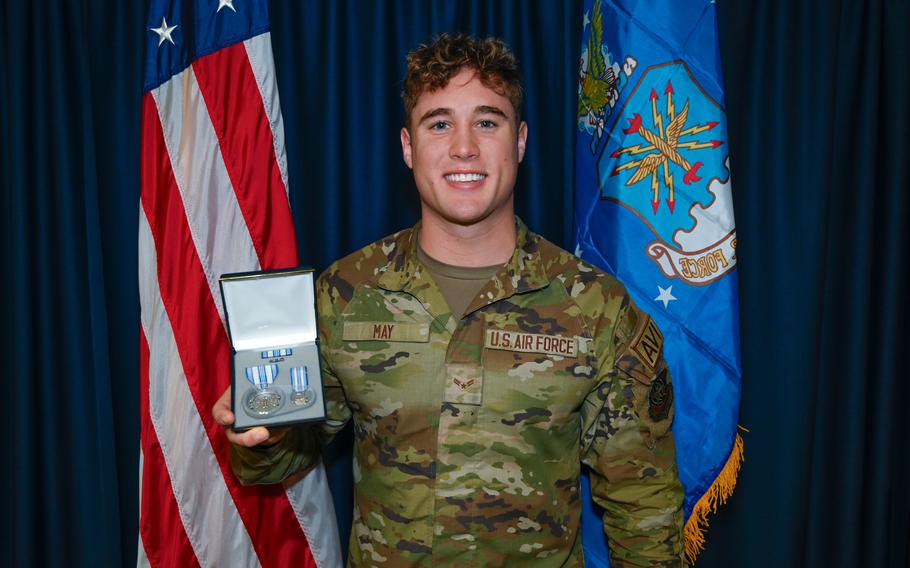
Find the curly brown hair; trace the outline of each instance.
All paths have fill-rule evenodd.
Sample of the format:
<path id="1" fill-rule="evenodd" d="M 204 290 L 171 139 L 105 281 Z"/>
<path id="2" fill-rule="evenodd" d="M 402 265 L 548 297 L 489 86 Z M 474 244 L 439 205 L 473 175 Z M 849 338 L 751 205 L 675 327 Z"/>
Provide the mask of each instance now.
<path id="1" fill-rule="evenodd" d="M 431 43 L 421 45 L 408 53 L 406 74 L 402 93 L 406 124 L 410 123 L 410 116 L 421 94 L 444 88 L 453 76 L 464 68 L 474 69 L 482 84 L 509 99 L 516 113 L 516 121 L 520 120 L 522 97 L 522 88 L 516 58 L 505 42 L 497 38 L 479 38 L 462 34 L 454 35 L 444 33 L 435 37 Z"/>

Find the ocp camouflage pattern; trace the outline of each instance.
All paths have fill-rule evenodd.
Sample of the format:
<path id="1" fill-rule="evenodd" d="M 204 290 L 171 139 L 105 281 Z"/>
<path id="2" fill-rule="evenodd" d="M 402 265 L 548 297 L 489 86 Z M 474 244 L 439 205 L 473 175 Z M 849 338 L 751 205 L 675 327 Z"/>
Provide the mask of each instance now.
<path id="1" fill-rule="evenodd" d="M 682 566 L 682 489 L 677 476 L 672 432 L 672 386 L 660 351 L 662 339 L 648 316 L 635 307 L 619 281 L 532 233 L 518 220 L 518 243 L 512 258 L 475 298 L 462 319 L 453 317 L 433 280 L 416 259 L 417 228 L 406 230 L 370 245 L 332 265 L 317 281 L 317 297 L 328 414 L 324 429 L 331 436 L 353 417 L 355 498 L 349 564 L 353 566 L 584 566 L 580 522 L 579 474 L 581 462 L 592 468 L 592 491 L 603 512 L 615 568 L 638 566 Z M 274 482 L 314 461 L 303 428 L 287 436 L 278 446 L 263 450 L 236 449 L 233 462 L 239 478 L 246 483 Z M 650 388 L 656 376 L 661 377 L 657 392 Z"/>

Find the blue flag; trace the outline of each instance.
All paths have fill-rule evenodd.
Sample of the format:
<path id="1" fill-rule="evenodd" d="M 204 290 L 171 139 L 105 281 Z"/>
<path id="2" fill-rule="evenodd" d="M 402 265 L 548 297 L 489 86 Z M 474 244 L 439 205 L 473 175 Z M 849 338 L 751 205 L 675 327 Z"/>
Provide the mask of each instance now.
<path id="1" fill-rule="evenodd" d="M 628 0 L 587 0 L 585 10 L 578 93 L 576 164 L 576 254 L 622 279 L 635 302 L 652 316 L 665 335 L 665 355 L 673 378 L 676 404 L 674 424 L 680 477 L 685 488 L 686 552 L 691 560 L 702 545 L 706 514 L 731 494 L 742 457 L 742 442 L 737 432 L 741 385 L 735 233 L 720 60 L 717 42 L 715 4 L 709 0 L 667 0 L 644 3 Z M 609 566 L 601 519 L 584 480 L 583 538 L 588 565 Z"/>

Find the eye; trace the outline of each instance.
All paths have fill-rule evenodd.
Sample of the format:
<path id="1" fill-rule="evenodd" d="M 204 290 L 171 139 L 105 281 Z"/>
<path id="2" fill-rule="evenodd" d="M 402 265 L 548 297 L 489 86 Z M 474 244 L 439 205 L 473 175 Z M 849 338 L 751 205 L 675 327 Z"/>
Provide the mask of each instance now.
<path id="1" fill-rule="evenodd" d="M 478 122 L 478 127 L 485 129 L 491 129 L 496 127 L 497 123 L 490 119 L 483 119 Z"/>
<path id="2" fill-rule="evenodd" d="M 431 123 L 428 128 L 432 131 L 441 131 L 447 129 L 449 126 L 447 122 L 441 120 Z"/>

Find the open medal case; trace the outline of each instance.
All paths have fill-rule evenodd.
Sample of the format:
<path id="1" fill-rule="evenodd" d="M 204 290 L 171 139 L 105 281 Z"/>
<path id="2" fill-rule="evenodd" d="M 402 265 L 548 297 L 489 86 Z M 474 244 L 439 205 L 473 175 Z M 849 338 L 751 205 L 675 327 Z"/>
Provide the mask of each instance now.
<path id="1" fill-rule="evenodd" d="M 232 409 L 235 416 L 234 430 L 240 430 L 258 426 L 274 426 L 321 420 L 325 419 L 325 406 L 319 358 L 313 270 L 298 268 L 293 269 L 227 274 L 221 276 L 220 285 L 232 351 L 231 365 Z"/>

